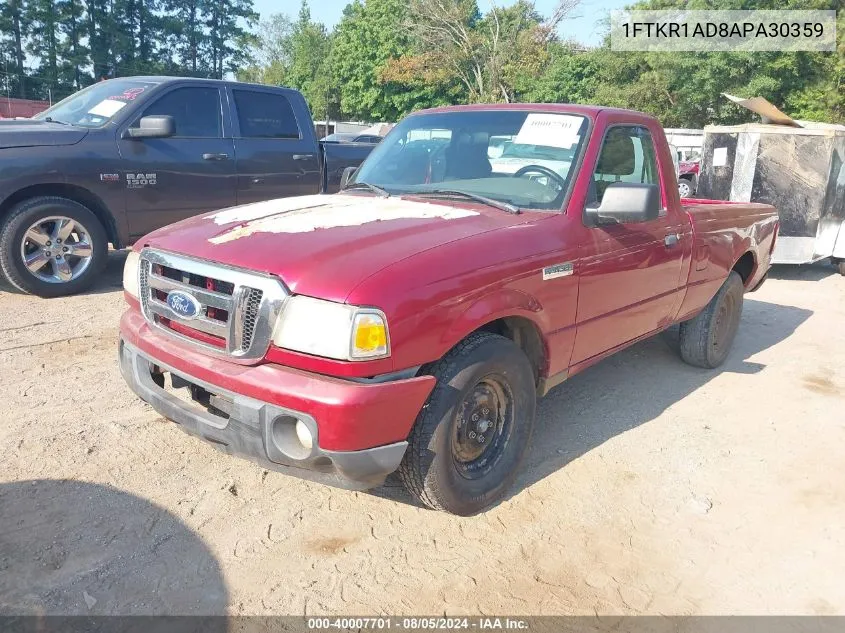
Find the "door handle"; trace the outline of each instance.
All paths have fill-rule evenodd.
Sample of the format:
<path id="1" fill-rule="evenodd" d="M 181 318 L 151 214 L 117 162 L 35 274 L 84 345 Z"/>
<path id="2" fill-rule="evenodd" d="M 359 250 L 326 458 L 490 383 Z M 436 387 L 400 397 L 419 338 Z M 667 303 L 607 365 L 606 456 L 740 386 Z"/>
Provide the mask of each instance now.
<path id="1" fill-rule="evenodd" d="M 310 159 L 314 157 L 314 154 L 293 154 L 292 158 L 297 161 L 300 160 L 306 160 Z"/>
<path id="2" fill-rule="evenodd" d="M 224 153 L 205 153 L 201 155 L 203 160 L 213 160 L 220 161 L 228 159 L 228 154 Z"/>
<path id="3" fill-rule="evenodd" d="M 669 234 L 664 237 L 664 245 L 669 248 L 676 246 L 679 242 L 681 238 L 681 234 L 677 233 L 675 234 Z"/>

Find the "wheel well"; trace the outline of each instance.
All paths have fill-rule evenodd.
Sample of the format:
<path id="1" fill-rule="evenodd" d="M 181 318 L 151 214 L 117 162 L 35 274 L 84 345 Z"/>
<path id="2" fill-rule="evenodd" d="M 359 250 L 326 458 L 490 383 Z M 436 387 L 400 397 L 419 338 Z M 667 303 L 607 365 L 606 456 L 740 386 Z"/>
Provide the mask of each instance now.
<path id="1" fill-rule="evenodd" d="M 489 332 L 501 335 L 511 340 L 521 348 L 528 358 L 534 370 L 535 385 L 539 383 L 541 375 L 545 368 L 546 354 L 542 336 L 536 325 L 528 318 L 513 316 L 501 318 L 486 324 L 476 330 Z"/>
<path id="2" fill-rule="evenodd" d="M 732 270 L 737 272 L 740 276 L 744 284 L 747 283 L 751 276 L 755 267 L 755 260 L 753 254 L 749 251 L 744 254 L 735 264 Z"/>
<path id="3" fill-rule="evenodd" d="M 9 211 L 19 203 L 32 198 L 44 196 L 56 196 L 66 198 L 82 204 L 93 212 L 101 222 L 106 232 L 109 242 L 116 248 L 122 248 L 116 228 L 114 218 L 100 198 L 86 189 L 78 186 L 62 183 L 50 183 L 34 185 L 19 190 L 4 200 L 0 206 L 0 219 L 4 218 Z"/>

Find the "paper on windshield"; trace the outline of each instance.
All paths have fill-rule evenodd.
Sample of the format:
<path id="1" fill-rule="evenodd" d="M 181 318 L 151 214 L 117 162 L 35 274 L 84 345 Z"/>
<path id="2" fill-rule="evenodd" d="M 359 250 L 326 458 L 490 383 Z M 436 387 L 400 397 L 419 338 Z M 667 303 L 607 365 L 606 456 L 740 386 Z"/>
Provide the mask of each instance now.
<path id="1" fill-rule="evenodd" d="M 112 99 L 105 99 L 95 106 L 88 110 L 88 114 L 97 115 L 95 116 L 111 117 L 121 109 L 127 105 L 125 102 Z"/>
<path id="2" fill-rule="evenodd" d="M 555 114 L 532 113 L 527 116 L 525 121 L 513 141 L 515 144 L 539 145 L 569 149 L 579 141 L 579 131 L 584 118 L 578 116 Z"/>

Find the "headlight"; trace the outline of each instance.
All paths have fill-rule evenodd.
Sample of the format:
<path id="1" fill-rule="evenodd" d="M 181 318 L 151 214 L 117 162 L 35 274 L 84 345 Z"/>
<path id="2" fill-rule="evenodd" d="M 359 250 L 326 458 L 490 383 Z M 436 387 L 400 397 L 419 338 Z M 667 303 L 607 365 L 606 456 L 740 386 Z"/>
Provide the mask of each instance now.
<path id="1" fill-rule="evenodd" d="M 370 308 L 363 308 L 302 296 L 294 296 L 289 298 L 281 313 L 273 334 L 273 343 L 279 347 L 314 355 L 342 360 L 367 360 L 389 356 L 389 342 L 386 319 L 381 311 Z"/>
<path id="2" fill-rule="evenodd" d="M 130 251 L 126 259 L 123 271 L 123 284 L 124 290 L 136 298 L 139 298 L 139 266 L 140 254 L 135 251 Z"/>

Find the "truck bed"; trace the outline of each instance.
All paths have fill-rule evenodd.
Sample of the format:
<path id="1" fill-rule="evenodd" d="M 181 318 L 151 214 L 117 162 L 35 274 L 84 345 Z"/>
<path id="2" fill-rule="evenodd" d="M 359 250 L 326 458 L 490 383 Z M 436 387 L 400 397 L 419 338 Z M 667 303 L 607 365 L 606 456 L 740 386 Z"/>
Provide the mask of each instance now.
<path id="1" fill-rule="evenodd" d="M 689 215 L 693 229 L 691 259 L 687 295 L 679 318 L 683 319 L 691 310 L 687 310 L 687 306 L 701 305 L 702 298 L 713 296 L 742 253 L 756 250 L 761 261 L 747 260 L 746 288 L 750 290 L 757 286 L 768 269 L 777 234 L 778 222 L 777 211 L 772 205 L 707 199 L 681 199 L 682 209 Z"/>

